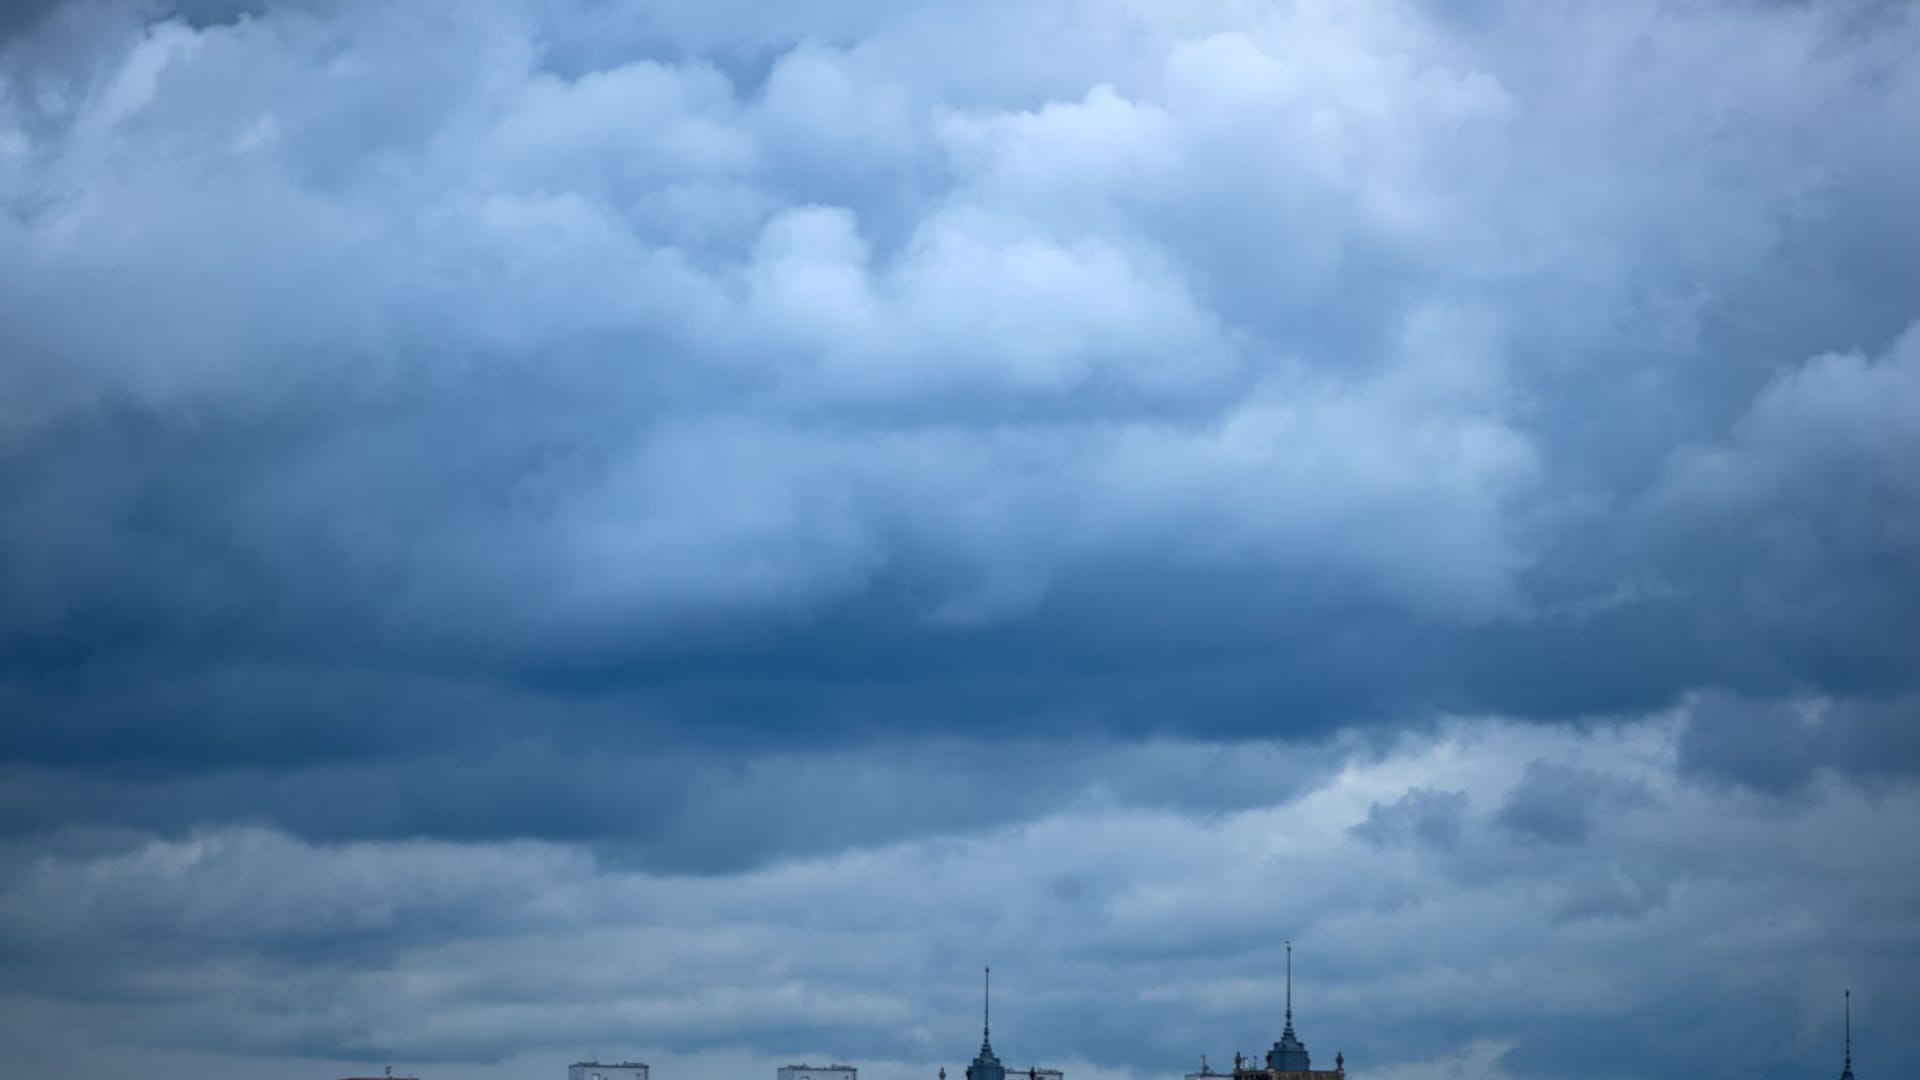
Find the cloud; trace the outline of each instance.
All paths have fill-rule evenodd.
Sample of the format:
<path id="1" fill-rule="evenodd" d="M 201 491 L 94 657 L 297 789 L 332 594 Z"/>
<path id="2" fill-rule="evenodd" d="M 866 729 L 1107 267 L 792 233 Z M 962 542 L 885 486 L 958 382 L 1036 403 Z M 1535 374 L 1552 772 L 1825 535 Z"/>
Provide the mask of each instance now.
<path id="1" fill-rule="evenodd" d="M 1537 761 L 1529 764 L 1521 781 L 1507 793 L 1496 816 L 1497 823 L 1523 837 L 1547 843 L 1574 844 L 1587 840 L 1598 823 L 1598 817 L 1610 808 L 1631 805 L 1647 796 L 1643 790 L 1633 783 L 1592 770 L 1557 762 Z"/>
<path id="2" fill-rule="evenodd" d="M 1912 612 L 1897 597 L 1910 594 L 1920 579 L 1909 542 L 1920 519 L 1920 489 L 1903 465 L 1920 446 L 1910 407 L 1920 400 L 1920 334 L 1910 329 L 1875 359 L 1857 353 L 1820 355 L 1777 377 L 1757 395 L 1721 445 L 1680 448 L 1650 499 L 1660 515 L 1676 523 L 1692 574 L 1687 587 L 1718 592 L 1788 674 L 1815 686 L 1883 692 L 1902 683 L 1905 664 L 1896 642 L 1911 631 Z"/>
<path id="3" fill-rule="evenodd" d="M 1463 816 L 1470 802 L 1465 791 L 1437 791 L 1422 788 L 1409 790 L 1397 800 L 1386 805 L 1376 802 L 1369 806 L 1367 819 L 1349 830 L 1352 835 L 1378 847 L 1419 843 L 1436 847 L 1446 847 L 1457 843 L 1461 833 Z"/>
<path id="4" fill-rule="evenodd" d="M 191 1073 L 279 1055 L 509 1061 L 634 1038 L 694 1071 L 756 1067 L 793 1048 L 871 1047 L 876 1079 L 925 1074 L 966 1043 L 977 954 L 1027 957 L 1031 1052 L 1106 1080 L 1269 1039 L 1277 919 L 1330 960 L 1316 1047 L 1406 1074 L 1605 1075 L 1598 1029 L 1673 1067 L 1788 1071 L 1752 1048 L 1789 1045 L 1796 1070 L 1825 1060 L 1815 988 L 1861 971 L 1896 1010 L 1910 874 L 1886 841 L 1912 812 L 1920 433 L 1920 275 L 1915 14 L 1901 5 L 1635 4 L 1578 12 L 1517 5 L 1153 3 L 650 3 L 514 0 L 419 5 L 92 1 L 9 7 L 0 30 L 0 990 L 32 1010 L 20 1030 L 160 1043 Z M 1649 997 L 1624 957 L 1671 956 L 1670 984 L 1725 993 Z M 1657 1009 L 1701 1038 L 1682 1047 L 1641 1025 Z"/>
<path id="5" fill-rule="evenodd" d="M 1916 818 L 1911 788 L 1874 794 L 1841 787 L 1767 817 L 1743 813 L 1741 793 L 1691 784 L 1657 748 L 1670 742 L 1674 722 L 1655 718 L 1594 735 L 1497 721 L 1459 722 L 1348 765 L 1290 796 L 1211 810 L 1134 798 L 1052 806 L 965 838 L 910 839 L 712 875 L 681 875 L 610 863 L 565 844 L 373 840 L 317 846 L 268 829 L 216 829 L 174 839 L 135 835 L 9 861 L 0 901 L 9 982 L 71 1025 L 126 1025 L 118 1037 L 344 1059 L 442 1062 L 441 1071 L 545 1048 L 550 1057 L 612 1044 L 670 1057 L 822 1049 L 891 1077 L 973 1052 L 978 960 L 998 968 L 995 1043 L 1014 1058 L 1140 1075 L 1271 1039 L 1277 1029 L 1282 937 L 1296 941 L 1296 1022 L 1318 1061 L 1342 1050 L 1354 1068 L 1432 1069 L 1490 1039 L 1509 1045 L 1502 1067 L 1513 1075 L 1612 1075 L 1554 1052 L 1581 1028 L 1607 1028 L 1626 1059 L 1819 1064 L 1827 1059 L 1825 994 L 1776 996 L 1775 972 L 1824 986 L 1848 978 L 1877 1015 L 1898 1015 L 1910 951 L 1893 916 L 1910 904 L 1915 884 L 1908 861 L 1888 857 L 1886 823 Z M 1487 795 L 1540 773 L 1534 762 L 1572 758 L 1663 794 L 1589 837 L 1585 848 L 1510 845 L 1490 816 L 1467 816 L 1453 842 L 1417 862 L 1352 834 L 1390 792 L 1454 780 Z M 1669 880 L 1661 902 L 1598 917 L 1546 900 L 1587 895 L 1594 867 Z M 1911 1042 L 1881 1025 L 1876 1054 L 1897 1061 Z M 1658 953 L 1670 978 L 1648 985 L 1642 957 Z M 1709 1048 L 1695 1038 L 1696 1021 L 1726 1026 Z M 1177 765 L 1185 751 L 1169 745 L 1141 763 Z M 1846 889 L 1805 890 L 1807 876 L 1851 882 Z M 1697 986 L 1716 985 L 1727 1002 L 1705 1005 Z M 1788 1033 L 1770 1042 L 1738 1036 L 1764 1030 Z"/>
<path id="6" fill-rule="evenodd" d="M 1920 748 L 1913 736 L 1916 705 L 1910 698 L 1765 702 L 1708 696 L 1692 703 L 1679 747 L 1681 767 L 1703 778 L 1777 796 L 1802 794 L 1825 773 L 1863 780 L 1882 780 L 1910 776 L 1920 767 Z"/>
<path id="7" fill-rule="evenodd" d="M 1591 302 L 1610 302 L 1559 245 L 1621 208 L 1521 181 L 1543 138 L 1514 111 L 1531 74 L 1405 8 L 1247 28 L 1218 13 L 1144 15 L 1107 62 L 1083 56 L 1053 78 L 1106 76 L 1071 94 L 1018 68 L 962 94 L 939 69 L 902 63 L 941 19 L 960 35 L 1004 35 L 1003 19 L 931 10 L 874 25 L 861 43 L 794 45 L 751 84 L 695 53 L 650 52 L 566 74 L 549 67 L 562 12 L 492 5 L 475 11 L 423 58 L 424 16 L 291 8 L 233 22 L 159 22 L 99 35 L 94 67 L 27 66 L 9 105 L 19 120 L 14 325 L 27 346 L 11 366 L 10 652 L 30 656 L 153 639 L 141 626 L 196 627 L 180 646 L 223 655 L 271 621 L 286 663 L 303 668 L 321 639 L 375 670 L 422 662 L 486 672 L 650 668 L 688 639 L 736 664 L 825 622 L 855 654 L 902 647 L 941 667 L 959 629 L 1017 649 L 1024 624 L 1153 667 L 1153 649 L 1098 642 L 1115 618 L 1097 602 L 1155 577 L 1204 602 L 1110 601 L 1196 635 L 1227 634 L 1238 653 L 1320 650 L 1285 706 L 1302 718 L 1402 706 L 1436 696 L 1531 708 L 1523 675 L 1472 668 L 1510 630 L 1538 638 L 1550 665 L 1594 670 L 1555 709 L 1644 704 L 1701 682 L 1766 678 L 1765 659 L 1669 640 L 1666 661 L 1619 664 L 1618 620 L 1646 617 L 1673 635 L 1720 611 L 1712 594 L 1668 618 L 1637 603 L 1600 625 L 1542 633 L 1522 616 L 1544 604 L 1579 607 L 1674 570 L 1670 553 L 1588 543 L 1578 427 L 1555 424 L 1564 371 L 1538 359 L 1545 328 L 1513 279 L 1521 268 L 1562 265 Z M 1437 630 L 1444 655 L 1394 696 L 1352 651 L 1390 654 Z M 1727 15 L 1724 29 L 1781 44 L 1826 27 Z M 73 300 L 119 272 L 170 267 L 109 293 L 115 314 L 96 318 Z M 1822 81 L 1825 94 L 1863 93 L 1865 123 L 1903 99 Z M 1222 713 L 1272 713 L 1272 683 Z M 341 89 L 326 59 L 342 48 L 359 68 Z M 1637 372 L 1663 379 L 1671 366 L 1641 343 Z M 1774 122 L 1798 131 L 1798 102 L 1770 98 Z M 1681 214 L 1694 190 L 1679 182 L 1655 209 Z M 1493 206 L 1527 208 L 1490 234 Z M 1808 650 L 1850 648 L 1825 630 Z"/>

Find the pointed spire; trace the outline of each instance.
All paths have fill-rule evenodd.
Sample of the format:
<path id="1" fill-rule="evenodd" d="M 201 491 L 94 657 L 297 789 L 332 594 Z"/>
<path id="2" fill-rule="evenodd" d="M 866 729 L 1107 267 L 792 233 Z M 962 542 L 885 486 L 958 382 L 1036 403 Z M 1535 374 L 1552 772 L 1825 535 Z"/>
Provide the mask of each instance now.
<path id="1" fill-rule="evenodd" d="M 1845 992 L 1845 1053 L 1843 1069 L 1841 1080 L 1853 1080 L 1851 1066 L 1850 987 Z"/>
<path id="2" fill-rule="evenodd" d="M 990 1045 L 990 965 L 984 969 L 985 975 L 985 981 L 983 997 L 983 1045 Z"/>
<path id="3" fill-rule="evenodd" d="M 991 1046 L 990 1035 L 990 1014 L 991 972 L 989 967 L 984 970 L 983 1013 L 983 1031 L 982 1046 L 969 1071 L 969 1080 L 1004 1080 L 1004 1071 Z"/>
<path id="4" fill-rule="evenodd" d="M 1287 1031 L 1292 1032 L 1291 985 L 1291 943 L 1289 939 L 1286 943 L 1286 1007 L 1285 1026 Z"/>
<path id="5" fill-rule="evenodd" d="M 1285 975 L 1286 979 L 1286 999 L 1285 1026 L 1280 1039 L 1274 1043 L 1267 1055 L 1268 1070 L 1276 1072 L 1285 1073 L 1305 1072 L 1311 1069 L 1309 1053 L 1294 1031 L 1292 1007 L 1292 947 L 1289 939 L 1286 943 Z"/>

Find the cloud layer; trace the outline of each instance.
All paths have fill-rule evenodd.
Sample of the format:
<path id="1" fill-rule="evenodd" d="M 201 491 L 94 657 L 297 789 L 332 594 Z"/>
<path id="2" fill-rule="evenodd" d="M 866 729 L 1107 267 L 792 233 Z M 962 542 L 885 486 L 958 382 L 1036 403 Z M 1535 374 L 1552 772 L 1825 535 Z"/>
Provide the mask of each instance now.
<path id="1" fill-rule="evenodd" d="M 571 844 L 378 841 L 316 846 L 260 828 L 201 829 L 175 840 L 74 836 L 11 874 L 0 896 L 13 975 L 34 999 L 72 997 L 61 1024 L 242 1053 L 426 1062 L 461 1075 L 508 1075 L 602 1046 L 692 1063 L 707 1055 L 745 1054 L 756 1069 L 788 1054 L 853 1058 L 880 1077 L 914 1076 L 971 1054 L 980 956 L 999 967 L 996 1045 L 1016 1060 L 1152 1076 L 1277 1038 L 1282 930 L 1300 939 L 1297 1022 L 1316 1055 L 1342 1050 L 1359 1069 L 1435 1076 L 1488 1042 L 1506 1075 L 1623 1076 L 1647 1066 L 1791 1076 L 1833 1056 L 1836 1030 L 1827 984 L 1852 979 L 1875 1062 L 1908 1060 L 1920 1047 L 1895 1019 L 1913 1007 L 1912 867 L 1899 836 L 1920 822 L 1913 786 L 1874 794 L 1825 780 L 1816 799 L 1792 801 L 1691 782 L 1676 761 L 1685 719 L 1671 716 L 1580 732 L 1508 722 L 1457 722 L 1352 761 L 1305 795 L 1211 811 L 1086 785 L 1052 807 L 963 839 L 917 838 L 712 876 L 621 869 Z M 1379 829 L 1412 808 L 1449 820 L 1443 828 Z M 1542 811 L 1556 783 L 1580 794 Z M 1604 1039 L 1627 1060 L 1588 1053 Z M 490 1071 L 457 1063 L 516 1058 Z M 1204 785 L 1218 764 L 1179 779 Z M 1178 771 L 1179 751 L 1154 762 Z"/>
<path id="2" fill-rule="evenodd" d="M 1024 954 L 1035 1054 L 1139 1076 L 1270 1037 L 1273 945 L 1312 932 L 1346 1050 L 1402 1074 L 1641 1075 L 1594 1059 L 1603 1040 L 1700 1071 L 1784 1075 L 1823 1058 L 1832 979 L 1896 1017 L 1920 874 L 1885 841 L 1913 822 L 1920 692 L 1920 300 L 1918 21 L 1904 5 L 1672 2 L 1569 11 L 1499 3 L 708 3 L 524 0 L 421 4 L 79 0 L 13 7 L 0 23 L 0 980 L 24 1038 L 169 1046 L 186 1072 L 251 1069 L 282 1054 L 485 1062 L 618 1041 L 708 1075 L 812 1048 L 911 1074 L 959 1059 L 976 963 Z M 1675 990 L 1637 997 L 1628 958 L 1668 957 Z M 1747 1040 L 1795 1032 L 1774 1058 Z M 1889 1068 L 1920 1055 L 1888 1037 Z"/>

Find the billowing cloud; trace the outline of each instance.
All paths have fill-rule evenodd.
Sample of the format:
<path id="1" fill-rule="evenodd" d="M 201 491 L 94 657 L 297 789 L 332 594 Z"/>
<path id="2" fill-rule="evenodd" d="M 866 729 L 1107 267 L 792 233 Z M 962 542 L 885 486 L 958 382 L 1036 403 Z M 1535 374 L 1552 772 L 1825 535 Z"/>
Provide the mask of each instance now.
<path id="1" fill-rule="evenodd" d="M 76 0 L 14 6 L 0 21 L 0 991 L 22 1004 L 19 1036 L 165 1046 L 190 1073 L 385 1054 L 503 1069 L 633 1031 L 634 1049 L 713 1075 L 809 1048 L 912 1075 L 948 1060 L 979 954 L 1030 956 L 1034 1052 L 1099 1077 L 1143 1074 L 1268 1033 L 1275 941 L 1313 935 L 1348 1048 L 1393 1074 L 1607 1075 L 1599 1044 L 1767 1075 L 1818 1062 L 1827 981 L 1845 975 L 1893 1016 L 1913 869 L 1880 843 L 1913 817 L 1920 596 L 1920 205 L 1915 13 L 1886 4 L 1633 3 L 1580 12 L 1501 3 L 727 3 Z M 1687 951 L 1670 976 L 1739 993 L 1631 998 L 1627 957 Z M 1684 1047 L 1646 1024 L 1675 1008 L 1701 1037 Z"/>

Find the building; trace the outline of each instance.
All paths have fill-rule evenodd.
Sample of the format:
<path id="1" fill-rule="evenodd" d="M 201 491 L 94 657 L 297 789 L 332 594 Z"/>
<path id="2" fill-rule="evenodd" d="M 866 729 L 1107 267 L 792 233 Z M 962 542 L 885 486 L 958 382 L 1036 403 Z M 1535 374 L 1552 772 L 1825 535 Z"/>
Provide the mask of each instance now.
<path id="1" fill-rule="evenodd" d="M 1294 1030 L 1291 1002 L 1291 945 L 1288 941 L 1286 949 L 1286 989 L 1285 1020 L 1282 1035 L 1265 1054 L 1263 1068 L 1259 1059 L 1236 1053 L 1231 1074 L 1216 1072 L 1208 1066 L 1203 1055 L 1201 1071 L 1186 1074 L 1186 1080 L 1209 1080 L 1216 1077 L 1234 1080 L 1344 1080 L 1344 1056 L 1336 1052 L 1334 1070 L 1316 1070 L 1312 1068 L 1309 1052 Z"/>
<path id="2" fill-rule="evenodd" d="M 983 999 L 983 1041 L 980 1051 L 965 1071 L 965 1080 L 1008 1080 L 1009 1072 L 994 1052 L 990 1040 L 990 967 L 985 972 L 985 993 Z M 1024 1070 L 1016 1069 L 1011 1071 L 1012 1080 L 1063 1080 L 1063 1073 L 1058 1069 L 1031 1067 Z M 944 1067 L 939 1070 L 939 1080 L 946 1080 L 946 1071 Z"/>
<path id="3" fill-rule="evenodd" d="M 649 1080 L 649 1065 L 637 1062 L 624 1062 L 609 1064 L 594 1062 L 580 1062 L 569 1065 L 568 1080 Z"/>
<path id="4" fill-rule="evenodd" d="M 857 1080 L 857 1069 L 851 1066 L 836 1064 L 818 1067 L 802 1064 L 795 1064 L 777 1069 L 777 1080 Z"/>

